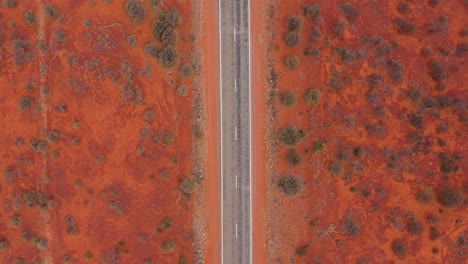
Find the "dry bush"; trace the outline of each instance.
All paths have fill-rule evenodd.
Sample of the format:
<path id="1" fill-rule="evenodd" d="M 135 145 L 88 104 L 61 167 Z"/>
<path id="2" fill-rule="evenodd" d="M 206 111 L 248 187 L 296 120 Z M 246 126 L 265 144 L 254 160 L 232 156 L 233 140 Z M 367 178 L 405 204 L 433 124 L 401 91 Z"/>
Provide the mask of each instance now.
<path id="1" fill-rule="evenodd" d="M 297 68 L 299 64 L 299 58 L 298 56 L 294 56 L 290 55 L 286 57 L 285 64 L 288 69 L 293 70 Z"/>
<path id="2" fill-rule="evenodd" d="M 286 92 L 280 95 L 280 101 L 284 106 L 289 107 L 293 107 L 295 106 L 297 101 L 296 96 L 293 92 Z"/>
<path id="3" fill-rule="evenodd" d="M 155 43 L 147 43 L 144 48 L 144 53 L 148 56 L 156 58 L 158 57 L 159 48 L 158 47 Z"/>
<path id="4" fill-rule="evenodd" d="M 302 160 L 301 156 L 295 151 L 291 149 L 288 154 L 287 157 L 287 163 L 291 166 L 296 166 L 300 165 L 300 164 Z"/>
<path id="5" fill-rule="evenodd" d="M 285 42 L 287 46 L 291 48 L 294 47 L 298 46 L 301 40 L 301 34 L 293 31 L 294 32 L 290 32 L 285 35 Z"/>
<path id="6" fill-rule="evenodd" d="M 153 32 L 156 38 L 163 43 L 171 45 L 177 41 L 177 33 L 174 29 L 181 23 L 182 17 L 177 9 L 172 10 L 163 12 L 158 21 L 153 24 Z"/>
<path id="7" fill-rule="evenodd" d="M 449 188 L 445 188 L 441 190 L 440 190 L 438 194 L 438 200 L 442 205 L 443 206 L 447 208 L 457 208 L 463 205 L 465 201 L 465 198 L 463 194 L 455 190 Z"/>
<path id="8" fill-rule="evenodd" d="M 128 15 L 133 19 L 138 22 L 143 22 L 146 16 L 146 11 L 142 4 L 134 0 L 131 0 L 126 3 L 125 8 Z"/>
<path id="9" fill-rule="evenodd" d="M 354 22 L 359 18 L 360 14 L 360 10 L 356 7 L 350 3 L 345 3 L 340 9 L 340 10 L 344 15 L 347 20 L 351 22 Z"/>
<path id="10" fill-rule="evenodd" d="M 280 141 L 284 144 L 288 146 L 293 146 L 297 145 L 301 138 L 305 136 L 303 131 L 297 129 L 292 127 L 290 127 L 282 130 L 280 137 Z"/>
<path id="11" fill-rule="evenodd" d="M 317 105 L 320 103 L 321 96 L 321 92 L 317 89 L 312 89 L 314 90 L 307 91 L 304 95 L 304 99 L 307 105 L 312 105 L 310 104 Z"/>
<path id="12" fill-rule="evenodd" d="M 303 21 L 301 17 L 296 17 L 296 16 L 294 17 L 290 17 L 287 21 L 287 27 L 289 31 L 299 31 L 301 30 L 303 25 Z"/>
<path id="13" fill-rule="evenodd" d="M 282 192 L 286 195 L 291 197 L 297 195 L 302 189 L 302 184 L 296 176 L 292 175 L 287 175 L 282 177 L 281 177 L 278 183 L 278 186 L 281 192 Z"/>
<path id="14" fill-rule="evenodd" d="M 162 66 L 166 68 L 168 68 L 172 67 L 176 65 L 178 60 L 178 53 L 176 49 L 172 46 L 168 46 L 158 52 L 158 59 Z"/>

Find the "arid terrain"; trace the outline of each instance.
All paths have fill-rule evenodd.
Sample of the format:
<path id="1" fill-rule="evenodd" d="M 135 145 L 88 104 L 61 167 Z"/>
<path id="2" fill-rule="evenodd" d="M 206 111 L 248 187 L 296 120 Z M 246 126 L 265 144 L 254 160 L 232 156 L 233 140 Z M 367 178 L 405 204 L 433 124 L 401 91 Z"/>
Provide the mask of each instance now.
<path id="1" fill-rule="evenodd" d="M 465 136 L 467 125 L 466 59 L 468 30 L 465 17 L 468 7 L 465 1 L 285 1 L 263 0 L 252 2 L 252 19 L 253 79 L 253 158 L 255 181 L 253 188 L 254 202 L 254 263 L 466 263 L 468 256 L 467 166 L 466 159 L 468 145 Z"/>
<path id="2" fill-rule="evenodd" d="M 2 61 L 0 66 L 0 167 L 3 176 L 0 185 L 0 263 L 191 263 L 197 261 L 211 263 L 220 258 L 219 192 L 219 124 L 214 121 L 219 119 L 218 85 L 217 24 L 216 17 L 206 16 L 205 12 L 217 14 L 217 1 L 139 1 L 135 0 L 25 1 L 5 0 L 0 5 L 0 44 Z"/>

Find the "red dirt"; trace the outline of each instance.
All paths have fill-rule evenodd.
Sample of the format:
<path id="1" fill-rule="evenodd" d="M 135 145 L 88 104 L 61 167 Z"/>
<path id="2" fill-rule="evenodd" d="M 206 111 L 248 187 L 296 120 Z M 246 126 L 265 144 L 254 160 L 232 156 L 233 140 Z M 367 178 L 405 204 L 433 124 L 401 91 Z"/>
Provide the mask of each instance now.
<path id="1" fill-rule="evenodd" d="M 4 87 L 0 95 L 0 137 L 3 177 L 0 187 L 0 262 L 5 263 L 40 263 L 62 263 L 69 257 L 72 263 L 173 263 L 203 259 L 208 262 L 219 259 L 219 160 L 216 140 L 219 136 L 217 101 L 218 82 L 211 74 L 219 70 L 217 56 L 210 56 L 217 48 L 217 24 L 211 16 L 201 16 L 201 12 L 217 12 L 216 2 L 207 0 L 199 5 L 177 1 L 165 1 L 157 7 L 152 7 L 149 0 L 145 2 L 146 17 L 141 23 L 130 18 L 126 11 L 126 1 L 60 1 L 46 1 L 58 10 L 49 9 L 49 16 L 44 12 L 45 4 L 31 1 L 19 4 L 16 8 L 2 8 L 0 84 Z M 165 47 L 152 34 L 152 24 L 162 11 L 177 8 L 183 17 L 181 24 L 177 26 L 178 40 L 175 46 L 180 56 L 175 67 L 166 69 L 154 58 L 145 54 L 145 44 L 152 42 L 160 48 Z M 193 75 L 183 78 L 179 73 L 181 66 L 195 64 L 206 57 L 193 71 Z M 193 193 L 184 193 L 180 187 L 186 178 L 195 183 Z M 31 9 L 36 17 L 35 25 L 27 25 L 23 15 Z M 177 88 L 181 83 L 189 88 L 187 96 L 178 95 Z M 10 222 L 13 216 L 21 216 L 22 224 L 14 227 Z M 41 202 L 25 196 L 31 192 L 44 196 Z M 174 251 L 162 249 L 167 241 L 175 241 Z M 133 49 L 127 39 L 132 35 L 136 36 L 137 44 Z M 163 226 L 164 218 L 171 218 L 172 225 Z M 202 35 L 210 35 L 201 42 Z M 185 192 L 192 192 L 191 188 L 184 188 Z"/>
<path id="2" fill-rule="evenodd" d="M 387 263 L 395 262 L 416 263 L 465 263 L 468 255 L 466 243 L 468 226 L 466 164 L 463 159 L 468 153 L 465 139 L 468 95 L 463 85 L 466 78 L 463 72 L 466 46 L 464 7 L 460 1 L 443 1 L 440 7 L 432 7 L 416 1 L 407 1 L 412 9 L 408 14 L 397 13 L 397 1 L 366 3 L 359 1 L 349 1 L 360 11 L 355 21 L 340 10 L 346 1 L 282 1 L 255 1 L 252 11 L 253 22 L 253 75 L 255 130 L 254 162 L 255 166 L 254 207 L 254 240 L 255 263 Z M 297 47 L 287 48 L 284 39 L 287 32 L 286 21 L 291 16 L 303 17 L 302 40 Z M 303 186 L 297 195 L 286 196 L 278 186 L 281 176 L 294 174 Z M 306 135 L 294 146 L 287 146 L 279 141 L 282 129 L 291 126 L 304 130 Z M 319 4 L 323 23 L 306 17 L 301 8 L 303 4 Z M 459 192 L 460 200 L 453 205 L 443 205 L 440 198 L 445 187 Z M 320 103 L 307 105 L 303 98 L 304 92 L 317 88 L 321 93 Z M 278 96 L 288 91 L 295 93 L 298 102 L 292 107 L 286 107 L 279 102 Z M 301 164 L 293 168 L 285 160 L 291 148 L 303 158 Z M 300 62 L 296 70 L 286 69 L 284 61 L 288 55 L 298 55 Z M 406 34 L 398 33 L 396 24 L 399 18 L 404 18 L 417 26 L 413 33 L 410 25 L 404 28 Z M 382 84 L 371 89 L 368 79 L 373 73 L 381 75 Z M 426 203 L 418 202 L 417 195 L 425 189 L 434 196 Z M 312 30 L 316 25 L 322 33 L 316 43 L 312 43 Z M 342 20 L 345 28 L 342 36 L 337 35 L 335 25 Z M 432 55 L 425 57 L 420 53 L 424 47 L 432 48 Z M 270 73 L 269 64 L 277 74 L 278 79 L 269 81 Z M 442 65 L 440 72 L 437 64 L 430 75 L 431 61 Z M 432 230 L 440 231 L 440 237 L 430 237 Z M 326 149 L 319 152 L 320 142 L 325 142 Z M 442 16 L 448 16 L 448 22 L 438 22 Z M 421 92 L 421 98 L 415 98 L 414 91 Z M 394 247 L 401 240 L 404 245 L 398 249 Z M 378 52 L 387 53 L 377 57 Z M 444 75 L 444 66 L 449 76 Z M 363 36 L 381 36 L 376 38 Z"/>

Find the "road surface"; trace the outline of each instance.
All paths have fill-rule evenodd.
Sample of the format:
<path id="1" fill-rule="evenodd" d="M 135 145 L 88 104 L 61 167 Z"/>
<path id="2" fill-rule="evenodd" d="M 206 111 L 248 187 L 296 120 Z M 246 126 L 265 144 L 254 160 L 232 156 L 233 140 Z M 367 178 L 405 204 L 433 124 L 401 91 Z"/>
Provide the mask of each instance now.
<path id="1" fill-rule="evenodd" d="M 224 264 L 251 263 L 251 209 L 250 130 L 250 63 L 249 0 L 220 0 L 220 24 L 221 104 L 221 125 L 222 199 L 222 219 L 223 223 L 222 234 L 222 258 Z"/>

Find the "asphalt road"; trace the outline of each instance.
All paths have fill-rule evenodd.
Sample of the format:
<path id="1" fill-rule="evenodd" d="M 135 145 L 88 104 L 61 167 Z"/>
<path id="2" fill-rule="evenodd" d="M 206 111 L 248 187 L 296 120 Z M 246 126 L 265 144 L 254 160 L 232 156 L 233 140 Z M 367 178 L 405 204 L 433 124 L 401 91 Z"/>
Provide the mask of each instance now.
<path id="1" fill-rule="evenodd" d="M 221 148 L 222 158 L 222 219 L 223 223 L 222 234 L 222 258 L 224 264 L 239 263 L 251 263 L 251 209 L 250 136 L 250 61 L 249 47 L 250 43 L 249 24 L 249 0 L 220 0 L 220 28 L 221 98 Z"/>

